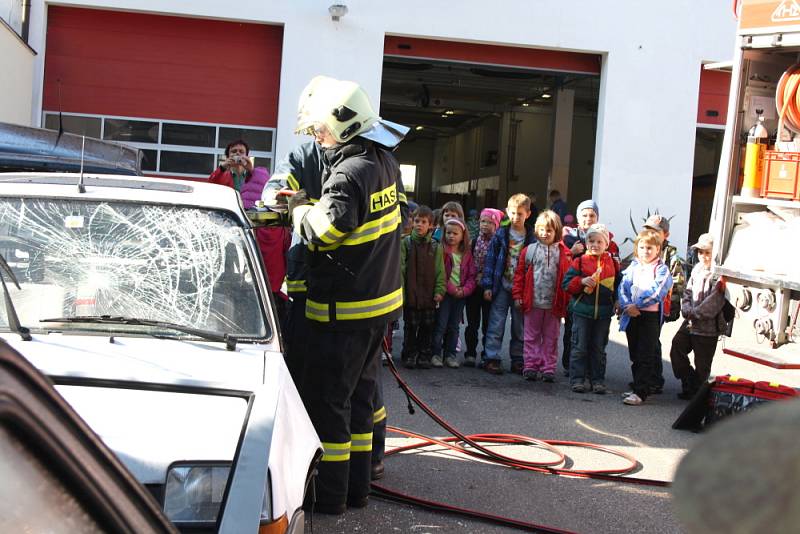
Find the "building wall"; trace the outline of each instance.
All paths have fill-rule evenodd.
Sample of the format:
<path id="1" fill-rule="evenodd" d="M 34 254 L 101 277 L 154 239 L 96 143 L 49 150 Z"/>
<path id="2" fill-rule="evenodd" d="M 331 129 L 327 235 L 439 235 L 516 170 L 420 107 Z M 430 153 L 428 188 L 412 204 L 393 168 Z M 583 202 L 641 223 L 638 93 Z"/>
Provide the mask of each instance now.
<path id="1" fill-rule="evenodd" d="M 735 23 L 728 0 L 676 0 L 669 2 L 570 0 L 498 0 L 490 4 L 480 0 L 462 0 L 455 8 L 453 2 L 418 0 L 390 3 L 367 0 L 348 0 L 349 13 L 339 22 L 333 22 L 326 11 L 331 2 L 316 0 L 240 0 L 234 5 L 213 0 L 182 1 L 176 0 L 63 0 L 59 5 L 78 5 L 253 22 L 276 23 L 284 26 L 276 147 L 278 159 L 303 139 L 293 135 L 298 94 L 314 75 L 324 74 L 360 82 L 377 103 L 380 92 L 384 38 L 386 34 L 595 53 L 603 56 L 592 194 L 601 206 L 601 219 L 612 227 L 628 224 L 628 210 L 643 212 L 658 205 L 664 213 L 674 213 L 672 238 L 681 249 L 686 245 L 701 62 L 725 60 L 733 55 Z M 33 0 L 31 42 L 35 50 L 43 51 L 45 34 L 44 0 Z M 34 115 L 40 108 L 43 59 L 38 60 Z"/>
<path id="2" fill-rule="evenodd" d="M 32 121 L 35 54 L 18 36 L 13 30 L 0 20 L 0 96 L 0 122 L 5 122 L 23 125 L 31 125 Z"/>

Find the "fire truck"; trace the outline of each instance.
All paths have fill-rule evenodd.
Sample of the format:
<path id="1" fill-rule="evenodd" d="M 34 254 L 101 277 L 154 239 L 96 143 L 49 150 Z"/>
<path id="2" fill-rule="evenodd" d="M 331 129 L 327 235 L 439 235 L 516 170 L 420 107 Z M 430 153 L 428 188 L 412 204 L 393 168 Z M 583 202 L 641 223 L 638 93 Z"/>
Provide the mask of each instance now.
<path id="1" fill-rule="evenodd" d="M 732 301 L 737 309 L 736 334 L 726 342 L 724 352 L 779 369 L 800 369 L 800 327 L 797 323 L 800 310 L 800 144 L 800 0 L 741 0 L 738 4 L 737 42 L 733 59 L 728 115 L 711 219 L 711 231 L 715 238 L 714 260 L 716 273 L 726 277 Z"/>

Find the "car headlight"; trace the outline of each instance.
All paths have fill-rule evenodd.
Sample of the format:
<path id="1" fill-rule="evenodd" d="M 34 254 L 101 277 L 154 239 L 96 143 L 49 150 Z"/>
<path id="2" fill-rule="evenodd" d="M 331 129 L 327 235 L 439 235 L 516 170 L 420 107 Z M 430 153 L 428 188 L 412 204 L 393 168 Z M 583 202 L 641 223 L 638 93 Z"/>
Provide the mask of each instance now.
<path id="1" fill-rule="evenodd" d="M 217 520 L 230 472 L 230 463 L 204 463 L 202 464 L 173 464 L 168 471 L 164 493 L 164 512 L 171 521 L 177 523 L 213 523 Z"/>

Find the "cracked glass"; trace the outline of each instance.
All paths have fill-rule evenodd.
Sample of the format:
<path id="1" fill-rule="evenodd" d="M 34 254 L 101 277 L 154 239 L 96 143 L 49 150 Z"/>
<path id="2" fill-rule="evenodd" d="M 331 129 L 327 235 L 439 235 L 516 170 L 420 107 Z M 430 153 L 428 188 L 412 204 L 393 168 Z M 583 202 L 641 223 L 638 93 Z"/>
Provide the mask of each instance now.
<path id="1" fill-rule="evenodd" d="M 0 198 L 0 250 L 17 278 L 21 289 L 6 281 L 22 325 L 35 332 L 71 330 L 155 334 L 167 337 L 187 337 L 187 334 L 161 327 L 134 325 L 71 323 L 40 323 L 41 318 L 110 315 L 162 321 L 214 332 L 227 333 L 243 339 L 269 337 L 268 324 L 253 274 L 254 259 L 247 244 L 247 230 L 226 212 L 182 206 L 43 198 Z M 5 307 L 0 304 L 0 329 L 9 330 Z"/>

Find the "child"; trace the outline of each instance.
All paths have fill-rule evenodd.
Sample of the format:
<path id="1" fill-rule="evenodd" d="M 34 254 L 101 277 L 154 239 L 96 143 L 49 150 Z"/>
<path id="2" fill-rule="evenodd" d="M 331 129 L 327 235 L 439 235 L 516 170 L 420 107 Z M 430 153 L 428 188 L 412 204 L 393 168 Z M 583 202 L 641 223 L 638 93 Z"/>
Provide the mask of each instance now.
<path id="1" fill-rule="evenodd" d="M 466 351 L 464 357 L 464 365 L 470 367 L 475 366 L 477 357 L 478 331 L 480 325 L 483 337 L 482 341 L 484 349 L 481 356 L 482 361 L 485 357 L 486 337 L 491 303 L 483 298 L 483 288 L 479 282 L 475 291 L 468 297 L 466 305 L 467 326 L 465 331 Z M 502 211 L 492 208 L 486 208 L 480 213 L 479 226 L 479 232 L 472 242 L 472 255 L 476 273 L 476 281 L 480 282 L 483 275 L 486 255 L 493 237 L 500 226 L 503 215 Z"/>
<path id="2" fill-rule="evenodd" d="M 624 394 L 623 402 L 627 405 L 641 405 L 647 398 L 653 386 L 655 360 L 662 358 L 657 346 L 664 317 L 664 300 L 673 284 L 669 269 L 660 258 L 662 241 L 659 232 L 648 229 L 639 232 L 634 243 L 635 258 L 631 264 L 624 272 L 619 288 L 619 303 L 622 314 L 620 320 L 620 330 L 626 332 L 630 357 L 632 362 L 633 390 Z"/>
<path id="3" fill-rule="evenodd" d="M 458 202 L 452 201 L 447 201 L 442 207 L 439 212 L 441 217 L 437 219 L 437 226 L 434 231 L 433 239 L 441 242 L 443 235 L 443 223 L 451 219 L 456 218 L 464 220 L 464 214 L 463 207 Z"/>
<path id="4" fill-rule="evenodd" d="M 681 300 L 685 285 L 684 263 L 678 254 L 677 248 L 668 242 L 670 224 L 668 219 L 659 214 L 653 214 L 646 220 L 644 227 L 659 232 L 663 241 L 661 249 L 661 259 L 669 269 L 673 280 L 670 302 L 670 312 L 665 317 L 665 322 L 675 321 L 680 318 Z M 653 386 L 650 394 L 659 394 L 663 392 L 664 381 L 663 372 L 663 358 L 658 358 L 654 369 Z M 663 351 L 659 340 L 657 352 L 661 355 Z"/>
<path id="5" fill-rule="evenodd" d="M 700 386 L 708 379 L 719 336 L 725 331 L 725 321 L 722 310 L 726 302 L 724 278 L 715 278 L 711 272 L 713 241 L 711 234 L 705 233 L 700 236 L 697 243 L 692 246 L 697 252 L 699 261 L 694 268 L 684 292 L 681 304 L 681 311 L 685 319 L 672 341 L 670 357 L 674 374 L 682 383 L 682 390 L 678 397 L 685 400 L 692 399 Z M 690 365 L 688 353 L 694 351 L 695 369 Z"/>
<path id="6" fill-rule="evenodd" d="M 493 374 L 502 374 L 501 359 L 500 352 L 509 308 L 511 308 L 511 340 L 509 349 L 511 361 L 511 372 L 522 374 L 523 366 L 523 322 L 522 311 L 512 305 L 511 291 L 513 283 L 513 278 L 518 258 L 523 247 L 534 242 L 536 238 L 532 229 L 526 230 L 525 222 L 530 215 L 530 200 L 525 194 L 515 194 L 509 199 L 506 211 L 510 220 L 509 227 L 502 227 L 495 233 L 486 255 L 481 285 L 484 289 L 484 299 L 492 302 L 491 306 L 485 346 L 485 370 Z"/>
<path id="7" fill-rule="evenodd" d="M 439 243 L 432 240 L 433 213 L 429 207 L 420 205 L 412 215 L 413 227 L 411 234 L 402 240 L 401 253 L 401 273 L 404 291 L 404 338 L 401 360 L 405 368 L 431 368 L 431 349 L 432 333 L 435 321 L 435 307 L 444 299 L 445 287 L 444 266 L 442 248 Z"/>
<path id="8" fill-rule="evenodd" d="M 561 218 L 555 211 L 545 210 L 536 218 L 535 231 L 538 241 L 522 249 L 515 273 L 512 295 L 516 306 L 521 309 L 524 315 L 524 362 L 523 377 L 529 380 L 536 380 L 541 377 L 544 382 L 554 382 L 557 359 L 557 345 L 561 319 L 565 314 L 569 297 L 560 286 L 571 262 L 571 254 L 561 240 L 562 230 Z"/>
<path id="9" fill-rule="evenodd" d="M 432 367 L 443 367 L 443 362 L 440 353 L 444 337 L 444 365 L 451 368 L 458 368 L 459 364 L 456 358 L 457 343 L 460 324 L 466 299 L 476 288 L 475 271 L 469 244 L 469 235 L 463 219 L 453 218 L 445 221 L 444 228 L 445 241 L 444 248 L 444 268 L 447 293 L 441 303 L 437 312 L 436 327 L 433 338 L 432 350 L 435 354 L 432 358 Z"/>
<path id="10" fill-rule="evenodd" d="M 583 394 L 587 389 L 585 382 L 588 365 L 589 386 L 593 392 L 603 395 L 606 391 L 605 380 L 606 358 L 605 350 L 608 340 L 611 319 L 614 309 L 616 285 L 619 277 L 619 265 L 608 251 L 610 240 L 609 232 L 604 225 L 597 223 L 591 225 L 585 232 L 586 253 L 574 258 L 570 267 L 563 279 L 562 288 L 572 296 L 569 306 L 569 311 L 572 315 L 571 346 L 569 377 L 572 391 Z"/>
<path id="11" fill-rule="evenodd" d="M 576 227 L 564 226 L 563 242 L 570 249 L 573 260 L 584 254 L 586 249 L 586 233 L 591 226 L 599 221 L 599 209 L 597 203 L 590 199 L 580 203 L 576 211 L 578 223 Z M 564 323 L 562 363 L 566 375 L 569 376 L 571 347 L 572 331 L 571 327 L 572 323 L 571 315 L 568 310 Z M 613 234 L 609 233 L 608 251 L 619 264 L 619 250 L 617 245 L 613 240 Z"/>

